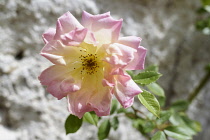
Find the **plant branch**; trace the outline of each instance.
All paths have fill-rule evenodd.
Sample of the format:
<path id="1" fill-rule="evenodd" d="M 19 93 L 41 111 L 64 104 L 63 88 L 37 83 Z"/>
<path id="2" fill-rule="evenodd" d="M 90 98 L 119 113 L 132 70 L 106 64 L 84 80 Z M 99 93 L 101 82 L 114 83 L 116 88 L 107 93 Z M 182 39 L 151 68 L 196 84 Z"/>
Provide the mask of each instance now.
<path id="1" fill-rule="evenodd" d="M 191 103 L 195 98 L 195 96 L 196 98 L 202 88 L 205 86 L 210 78 L 210 70 L 207 70 L 206 74 L 205 75 L 201 80 L 199 84 L 193 91 L 190 95 L 189 94 L 188 101 Z"/>
<path id="2" fill-rule="evenodd" d="M 136 114 L 139 113 L 143 115 L 143 116 L 147 118 L 147 117 L 144 113 L 137 109 L 135 109 L 132 105 L 131 107 L 133 110 L 135 114 L 135 116 L 139 116 Z"/>

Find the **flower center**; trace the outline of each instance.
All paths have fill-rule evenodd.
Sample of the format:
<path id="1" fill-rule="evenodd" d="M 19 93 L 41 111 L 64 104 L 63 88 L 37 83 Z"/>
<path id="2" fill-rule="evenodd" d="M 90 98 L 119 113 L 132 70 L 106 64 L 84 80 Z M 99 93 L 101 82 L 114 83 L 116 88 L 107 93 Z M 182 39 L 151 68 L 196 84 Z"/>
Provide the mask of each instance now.
<path id="1" fill-rule="evenodd" d="M 87 74 L 91 75 L 95 73 L 96 71 L 97 73 L 97 68 L 99 68 L 99 66 L 97 60 L 97 54 L 88 54 L 86 55 L 81 55 L 80 58 L 82 63 L 82 67 L 81 74 L 84 72 Z"/>

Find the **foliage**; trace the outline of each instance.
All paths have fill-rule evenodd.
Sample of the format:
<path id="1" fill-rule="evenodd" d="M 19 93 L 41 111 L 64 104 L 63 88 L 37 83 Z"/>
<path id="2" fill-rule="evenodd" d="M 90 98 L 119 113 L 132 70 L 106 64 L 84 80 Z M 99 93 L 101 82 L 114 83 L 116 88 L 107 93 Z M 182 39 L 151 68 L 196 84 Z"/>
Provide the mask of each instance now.
<path id="1" fill-rule="evenodd" d="M 210 0 L 201 0 L 202 4 L 202 7 L 198 9 L 198 13 L 200 14 L 200 19 L 197 21 L 196 26 L 197 29 L 202 31 L 204 34 L 209 35 L 210 35 Z"/>
<path id="2" fill-rule="evenodd" d="M 147 138 L 153 140 L 166 140 L 170 137 L 179 140 L 183 140 L 192 139 L 194 135 L 201 131 L 201 125 L 196 121 L 192 120 L 187 116 L 186 112 L 190 103 L 185 100 L 179 100 L 171 104 L 171 106 L 166 109 L 164 106 L 165 98 L 165 93 L 162 87 L 156 82 L 161 75 L 158 71 L 158 67 L 153 65 L 154 66 L 150 66 L 140 73 L 136 75 L 131 71 L 128 72 L 138 85 L 143 88 L 143 92 L 140 94 L 138 96 L 140 103 L 145 106 L 148 110 L 148 112 L 141 111 L 141 108 L 132 106 L 132 110 L 122 108 L 118 103 L 118 102 L 114 100 L 111 107 L 110 116 L 106 117 L 99 117 L 93 112 L 89 112 L 84 115 L 82 119 L 79 119 L 71 114 L 67 119 L 65 124 L 66 132 L 67 134 L 76 132 L 81 126 L 83 122 L 87 122 L 98 127 L 98 139 L 101 140 L 108 138 L 110 130 L 113 129 L 114 131 L 117 130 L 120 123 L 119 118 L 123 116 L 127 117 L 132 123 L 132 126 L 136 129 L 143 135 Z"/>
<path id="3" fill-rule="evenodd" d="M 65 124 L 66 134 L 73 133 L 75 133 L 78 129 L 79 131 L 80 126 L 81 128 L 82 122 L 83 120 L 78 118 L 78 117 L 75 116 L 70 114 L 66 120 Z"/>

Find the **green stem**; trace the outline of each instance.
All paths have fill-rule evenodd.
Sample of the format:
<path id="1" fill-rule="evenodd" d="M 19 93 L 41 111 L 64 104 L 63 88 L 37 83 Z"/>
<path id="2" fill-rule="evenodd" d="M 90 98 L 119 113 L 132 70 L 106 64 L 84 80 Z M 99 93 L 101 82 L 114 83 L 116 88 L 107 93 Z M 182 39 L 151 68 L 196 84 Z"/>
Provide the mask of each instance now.
<path id="1" fill-rule="evenodd" d="M 194 97 L 198 97 L 197 96 L 200 91 L 207 83 L 210 78 L 210 71 L 209 69 L 203 78 L 202 78 L 199 84 L 193 91 L 190 95 L 189 94 L 188 100 L 190 103 L 196 98 Z"/>
<path id="2" fill-rule="evenodd" d="M 135 109 L 132 105 L 131 107 L 133 110 L 136 117 L 140 117 L 136 114 L 138 113 L 142 114 L 147 120 L 147 117 L 144 113 L 139 110 Z"/>

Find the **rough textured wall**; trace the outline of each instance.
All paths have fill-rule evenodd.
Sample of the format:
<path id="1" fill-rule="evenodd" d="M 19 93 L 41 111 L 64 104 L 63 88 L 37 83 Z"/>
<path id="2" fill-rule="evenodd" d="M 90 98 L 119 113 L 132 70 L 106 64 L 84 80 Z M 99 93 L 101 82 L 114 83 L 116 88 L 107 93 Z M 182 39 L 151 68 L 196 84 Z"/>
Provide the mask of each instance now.
<path id="1" fill-rule="evenodd" d="M 95 128 L 87 125 L 75 134 L 65 136 L 63 125 L 68 114 L 65 99 L 58 101 L 49 94 L 45 92 L 45 90 L 40 84 L 37 78 L 41 71 L 51 64 L 45 59 L 39 56 L 39 52 L 44 44 L 40 35 L 50 27 L 55 27 L 56 19 L 65 12 L 69 11 L 79 19 L 83 9 L 93 14 L 103 13 L 109 11 L 116 18 L 124 18 L 122 34 L 127 35 L 135 35 L 143 38 L 142 45 L 148 49 L 147 61 L 146 65 L 153 64 L 159 64 L 161 72 L 164 76 L 160 79 L 160 83 L 165 89 L 171 99 L 178 98 L 186 98 L 187 95 L 197 83 L 196 79 L 200 79 L 203 75 L 203 66 L 210 61 L 210 38 L 195 31 L 194 24 L 197 18 L 195 11 L 200 5 L 199 0 L 124 0 L 28 0 L 1 0 L 0 3 L 0 139 L 7 140 L 19 140 L 38 139 L 43 140 L 47 139 L 54 140 L 64 140 L 69 138 L 73 140 L 82 139 L 96 139 L 97 132 Z M 208 84 L 189 111 L 190 115 L 202 122 L 204 131 L 195 139 L 206 140 L 210 137 L 208 131 L 210 127 L 209 111 L 210 107 L 208 104 L 210 97 L 209 93 L 210 82 Z M 142 136 L 132 129 L 126 120 L 122 119 L 123 123 L 117 133 L 112 132 L 110 139 L 120 139 L 124 140 L 131 139 Z"/>

